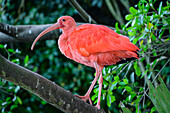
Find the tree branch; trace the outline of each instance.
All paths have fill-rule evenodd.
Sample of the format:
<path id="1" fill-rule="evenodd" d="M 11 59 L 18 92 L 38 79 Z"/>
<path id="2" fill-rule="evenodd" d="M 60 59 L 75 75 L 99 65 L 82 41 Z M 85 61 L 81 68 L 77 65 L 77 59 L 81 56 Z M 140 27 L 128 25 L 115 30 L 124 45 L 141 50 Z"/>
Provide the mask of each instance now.
<path id="1" fill-rule="evenodd" d="M 67 0 L 71 5 L 72 6 L 73 6 L 84 20 L 89 23 L 93 23 L 96 24 L 96 22 L 84 9 L 80 6 L 76 0 Z"/>
<path id="2" fill-rule="evenodd" d="M 46 101 L 50 104 L 63 111 L 63 112 L 72 113 L 87 113 L 85 112 L 94 113 L 105 113 L 104 110 L 99 110 L 78 98 L 73 95 L 72 94 L 71 92 L 67 91 L 54 83 L 45 78 L 38 74 L 30 71 L 27 69 L 15 64 L 11 62 L 6 59 L 0 54 L 0 77 L 13 83 L 33 93 L 42 99 Z"/>
<path id="3" fill-rule="evenodd" d="M 116 1 L 114 1 L 116 0 L 112 1 L 114 5 L 114 6 L 113 8 L 112 4 L 110 0 L 105 0 L 106 4 L 112 15 L 122 26 L 124 23 L 124 22 L 119 9 Z M 115 10 L 114 8 L 115 6 Z"/>
<path id="4" fill-rule="evenodd" d="M 43 31 L 45 29 L 51 26 L 53 24 L 41 25 L 20 25 L 12 26 L 7 24 L 1 23 L 0 24 L 0 43 L 18 42 L 31 42 L 37 37 L 39 33 Z M 55 39 L 59 36 L 60 33 L 59 30 L 54 30 L 56 31 L 53 31 L 45 35 L 44 38 L 42 36 L 42 39 Z"/>

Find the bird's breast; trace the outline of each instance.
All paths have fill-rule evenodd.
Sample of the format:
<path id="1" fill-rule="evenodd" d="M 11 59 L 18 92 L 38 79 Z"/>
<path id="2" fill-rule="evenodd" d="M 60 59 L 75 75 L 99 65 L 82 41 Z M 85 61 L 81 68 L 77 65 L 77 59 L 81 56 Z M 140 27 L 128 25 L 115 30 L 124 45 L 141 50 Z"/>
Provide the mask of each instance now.
<path id="1" fill-rule="evenodd" d="M 63 54 L 68 58 L 73 59 L 73 58 L 70 48 L 68 41 L 68 39 L 65 35 L 61 35 L 59 38 L 58 42 L 59 48 L 62 54 Z"/>
<path id="2" fill-rule="evenodd" d="M 69 44 L 68 40 L 64 40 L 64 38 L 60 37 L 58 41 L 59 48 L 62 54 L 63 54 L 68 58 L 73 60 L 79 63 L 92 67 L 94 67 L 93 63 L 90 61 L 88 57 L 84 57 L 79 53 L 71 48 L 70 44 Z"/>

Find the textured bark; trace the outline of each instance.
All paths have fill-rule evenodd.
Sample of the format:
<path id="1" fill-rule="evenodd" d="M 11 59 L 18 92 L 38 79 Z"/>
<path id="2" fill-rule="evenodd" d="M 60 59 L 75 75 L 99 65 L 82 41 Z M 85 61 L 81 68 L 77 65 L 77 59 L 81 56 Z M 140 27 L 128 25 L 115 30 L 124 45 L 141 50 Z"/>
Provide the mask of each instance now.
<path id="1" fill-rule="evenodd" d="M 99 110 L 93 106 L 92 106 L 78 98 L 74 96 L 71 92 L 67 91 L 54 83 L 45 78 L 40 75 L 29 70 L 25 68 L 15 64 L 11 62 L 6 59 L 0 54 L 0 77 L 17 85 L 33 93 L 42 99 L 46 101 L 50 104 L 54 106 L 64 112 L 69 113 L 105 113 L 104 110 Z"/>
<path id="2" fill-rule="evenodd" d="M 41 25 L 20 25 L 12 26 L 7 24 L 1 23 L 0 24 L 0 43 L 18 42 L 33 42 L 33 40 L 37 37 L 39 33 L 43 31 L 45 29 L 51 26 L 53 24 Z M 54 39 L 58 38 L 58 37 L 60 34 L 59 30 L 54 30 L 56 31 L 52 31 L 42 37 L 40 40 L 45 39 Z"/>

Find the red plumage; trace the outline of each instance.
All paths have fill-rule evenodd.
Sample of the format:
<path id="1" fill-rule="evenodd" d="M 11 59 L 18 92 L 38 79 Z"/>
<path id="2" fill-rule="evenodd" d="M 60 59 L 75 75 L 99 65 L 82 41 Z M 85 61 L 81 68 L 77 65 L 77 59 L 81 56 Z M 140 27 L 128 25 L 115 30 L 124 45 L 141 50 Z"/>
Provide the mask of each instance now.
<path id="1" fill-rule="evenodd" d="M 94 67 L 96 70 L 96 75 L 89 89 L 85 95 L 85 96 L 77 96 L 81 98 L 81 99 L 85 101 L 89 100 L 91 105 L 92 103 L 90 98 L 90 94 L 98 78 L 100 77 L 99 82 L 99 88 L 98 101 L 96 106 L 99 110 L 100 108 L 100 101 L 102 86 L 103 79 L 102 74 L 102 70 L 104 66 L 108 65 L 112 65 L 118 63 L 127 59 L 136 58 L 138 58 L 137 50 L 139 50 L 139 48 L 130 42 L 130 41 L 126 36 L 120 35 L 115 32 L 109 28 L 105 26 L 101 25 L 89 24 L 84 24 L 77 27 L 75 22 L 73 18 L 69 16 L 63 16 L 58 19 L 58 22 L 45 30 L 40 34 L 38 36 L 35 40 L 33 44 L 31 50 L 40 37 L 49 32 L 56 29 L 62 29 L 63 33 L 60 37 L 58 42 L 60 50 L 66 57 L 71 59 L 75 61 L 91 67 Z"/>
<path id="2" fill-rule="evenodd" d="M 81 61 L 77 60 L 76 61 L 89 66 L 94 67 L 93 64 L 94 61 L 98 63 L 98 65 L 102 66 L 115 64 L 123 59 L 128 58 L 135 57 L 133 58 L 138 58 L 138 56 L 136 53 L 137 50 L 139 50 L 139 48 L 130 42 L 130 40 L 125 36 L 120 35 L 115 32 L 107 27 L 102 25 L 88 24 L 83 24 L 85 25 L 81 25 L 75 28 L 71 34 L 69 35 L 69 39 L 68 41 L 73 53 L 77 52 L 76 53 L 81 54 L 79 55 L 77 56 L 79 60 Z M 83 61 L 83 59 L 87 60 L 93 63 L 90 65 Z M 90 58 L 92 57 L 95 57 L 95 59 Z M 83 57 L 81 60 L 80 56 Z M 75 56 L 73 57 L 76 57 L 76 55 L 75 53 Z M 75 60 L 74 58 L 71 59 Z"/>

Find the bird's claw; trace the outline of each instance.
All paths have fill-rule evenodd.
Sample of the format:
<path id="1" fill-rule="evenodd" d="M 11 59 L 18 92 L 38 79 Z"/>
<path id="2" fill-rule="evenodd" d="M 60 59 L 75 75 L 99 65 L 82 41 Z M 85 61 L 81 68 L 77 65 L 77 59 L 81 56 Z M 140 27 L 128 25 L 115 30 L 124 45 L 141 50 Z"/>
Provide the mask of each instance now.
<path id="1" fill-rule="evenodd" d="M 77 97 L 81 99 L 86 102 L 88 99 L 90 103 L 92 106 L 92 100 L 91 102 L 90 96 L 86 95 L 84 96 L 74 95 Z"/>
<path id="2" fill-rule="evenodd" d="M 95 107 L 99 109 L 100 109 L 100 105 L 97 104 Z"/>

